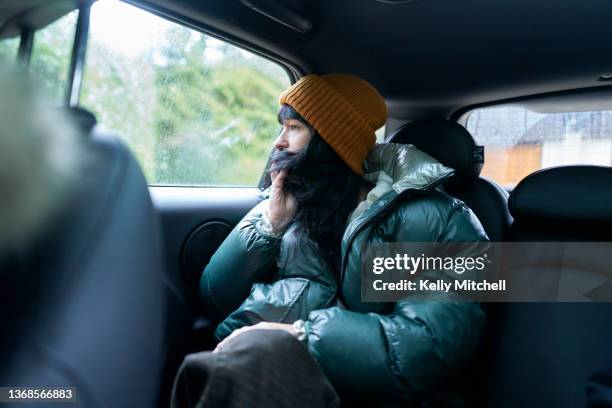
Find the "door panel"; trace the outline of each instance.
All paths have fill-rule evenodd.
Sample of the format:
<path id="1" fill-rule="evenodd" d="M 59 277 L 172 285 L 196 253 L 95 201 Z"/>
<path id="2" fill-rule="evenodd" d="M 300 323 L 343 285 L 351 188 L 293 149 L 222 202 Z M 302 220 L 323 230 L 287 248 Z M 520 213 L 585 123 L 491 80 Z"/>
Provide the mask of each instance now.
<path id="1" fill-rule="evenodd" d="M 189 284 L 186 280 L 182 268 L 184 254 L 199 256 L 199 251 L 193 247 L 188 251 L 184 251 L 186 240 L 201 226 L 207 223 L 215 225 L 226 224 L 228 231 L 235 226 L 246 213 L 259 202 L 260 189 L 254 188 L 229 187 L 219 188 L 176 187 L 149 187 L 150 192 L 154 205 L 161 215 L 163 232 L 167 278 L 166 286 L 169 292 L 167 296 L 169 300 L 167 322 L 167 356 L 160 401 L 162 406 L 167 406 L 175 373 L 187 353 L 209 350 L 214 347 L 213 332 L 215 324 L 203 317 L 197 299 L 197 276 Z M 216 228 L 217 233 L 210 235 L 214 238 L 209 241 L 205 238 L 197 240 L 196 245 L 200 245 L 202 253 L 212 254 L 225 237 L 219 234 Z M 196 267 L 201 273 L 207 261 L 202 259 L 202 265 Z"/>
<path id="2" fill-rule="evenodd" d="M 260 190 L 256 188 L 228 187 L 212 188 L 182 187 L 150 187 L 151 195 L 155 206 L 161 214 L 164 240 L 165 254 L 168 273 L 173 285 L 185 299 L 191 299 L 191 293 L 195 288 L 185 287 L 184 272 L 181 266 L 183 249 L 187 239 L 194 230 L 206 223 L 222 222 L 233 228 L 247 212 L 259 202 Z M 215 239 L 210 242 L 201 241 L 202 251 L 213 254 L 220 243 Z M 205 260 L 200 270 L 205 267 Z"/>

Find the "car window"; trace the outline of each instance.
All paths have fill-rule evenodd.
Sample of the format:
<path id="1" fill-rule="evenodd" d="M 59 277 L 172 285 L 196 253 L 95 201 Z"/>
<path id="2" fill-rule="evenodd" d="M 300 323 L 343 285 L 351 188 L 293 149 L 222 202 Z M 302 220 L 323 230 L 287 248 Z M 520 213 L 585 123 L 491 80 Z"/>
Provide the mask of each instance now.
<path id="1" fill-rule="evenodd" d="M 0 40 L 0 61 L 6 62 L 8 61 L 12 62 L 16 60 L 19 44 L 19 37 L 12 37 L 14 38 L 4 39 Z"/>
<path id="2" fill-rule="evenodd" d="M 478 144 L 485 146 L 485 164 L 481 174 L 494 180 L 507 187 L 512 187 L 529 174 L 540 169 L 554 166 L 575 164 L 612 165 L 612 111 L 565 112 L 555 113 L 544 113 L 536 112 L 517 106 L 505 106 L 479 109 L 470 112 L 467 118 L 466 126 Z"/>
<path id="3" fill-rule="evenodd" d="M 35 31 L 30 64 L 30 69 L 36 78 L 42 85 L 45 93 L 55 101 L 59 102 L 64 100 L 67 87 L 68 76 L 77 18 L 79 12 L 75 10 L 59 19 L 51 24 L 41 29 Z"/>
<path id="4" fill-rule="evenodd" d="M 210 36 L 169 21 L 127 4 L 112 0 L 102 0 L 94 3 L 91 10 L 90 31 L 81 104 L 96 114 L 101 125 L 115 132 L 126 141 L 137 157 L 150 185 L 256 186 L 259 180 L 280 127 L 276 118 L 279 94 L 290 85 L 289 76 L 280 65 Z"/>

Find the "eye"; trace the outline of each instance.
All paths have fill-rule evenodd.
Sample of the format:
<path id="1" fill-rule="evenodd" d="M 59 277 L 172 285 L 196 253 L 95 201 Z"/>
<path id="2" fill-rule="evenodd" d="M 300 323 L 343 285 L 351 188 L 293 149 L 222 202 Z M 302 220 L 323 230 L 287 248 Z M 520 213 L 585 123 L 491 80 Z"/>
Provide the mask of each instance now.
<path id="1" fill-rule="evenodd" d="M 290 125 L 290 129 L 293 130 L 298 130 L 299 128 L 299 126 L 297 125 Z"/>

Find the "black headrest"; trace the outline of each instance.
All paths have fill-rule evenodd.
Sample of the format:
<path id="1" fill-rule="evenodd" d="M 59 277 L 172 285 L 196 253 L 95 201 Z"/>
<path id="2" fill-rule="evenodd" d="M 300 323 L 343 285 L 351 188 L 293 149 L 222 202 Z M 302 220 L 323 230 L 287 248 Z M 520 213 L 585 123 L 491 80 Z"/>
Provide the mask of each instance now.
<path id="1" fill-rule="evenodd" d="M 88 134 L 93 128 L 97 124 L 97 120 L 95 115 L 89 111 L 83 108 L 79 107 L 71 107 L 67 109 L 69 116 L 79 128 L 81 130 Z"/>
<path id="2" fill-rule="evenodd" d="M 455 174 L 446 185 L 451 188 L 460 188 L 471 184 L 478 178 L 484 162 L 484 152 L 481 147 L 476 145 L 472 135 L 462 126 L 455 122 L 439 119 L 416 120 L 400 127 L 393 132 L 387 140 L 389 142 L 407 144 L 412 144 L 448 167 L 455 169 Z"/>
<path id="3" fill-rule="evenodd" d="M 555 167 L 541 170 L 531 174 L 519 182 L 510 195 L 509 200 L 509 209 L 515 220 L 552 221 L 597 225 L 612 224 L 612 167 L 581 165 Z"/>

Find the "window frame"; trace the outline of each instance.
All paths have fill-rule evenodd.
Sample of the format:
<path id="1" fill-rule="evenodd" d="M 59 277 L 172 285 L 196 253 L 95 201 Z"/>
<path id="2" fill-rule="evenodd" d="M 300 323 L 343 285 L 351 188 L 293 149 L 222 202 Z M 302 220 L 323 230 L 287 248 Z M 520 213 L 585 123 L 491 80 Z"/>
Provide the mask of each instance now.
<path id="1" fill-rule="evenodd" d="M 545 93 L 521 96 L 521 97 L 501 99 L 487 102 L 467 105 L 454 110 L 447 115 L 447 119 L 458 123 L 465 127 L 469 114 L 473 111 L 479 109 L 496 107 L 502 105 L 518 104 L 543 100 L 549 98 L 578 97 L 583 96 L 588 97 L 589 94 L 600 92 L 608 92 L 612 93 L 612 85 L 601 85 L 590 87 L 565 90 Z"/>

